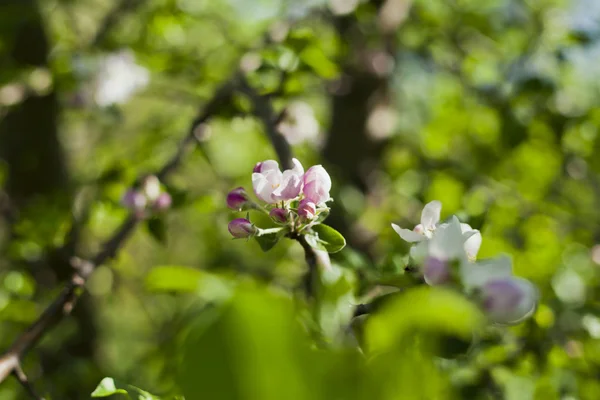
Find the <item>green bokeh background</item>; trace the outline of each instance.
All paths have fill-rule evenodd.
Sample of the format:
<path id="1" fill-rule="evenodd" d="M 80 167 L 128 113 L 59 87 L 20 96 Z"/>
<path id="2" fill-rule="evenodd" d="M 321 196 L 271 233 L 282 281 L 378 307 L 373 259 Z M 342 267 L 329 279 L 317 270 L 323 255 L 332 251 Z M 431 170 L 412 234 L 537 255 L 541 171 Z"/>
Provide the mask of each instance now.
<path id="1" fill-rule="evenodd" d="M 225 208 L 226 192 L 240 185 L 250 189 L 253 164 L 276 156 L 260 121 L 247 113 L 249 100 L 240 95 L 223 114 L 209 123 L 209 135 L 186 158 L 167 187 L 175 199 L 174 208 L 160 217 L 163 240 L 143 224 L 111 263 L 99 267 L 91 279 L 79 312 L 62 322 L 27 357 L 24 367 L 40 392 L 53 399 L 86 399 L 105 375 L 168 399 L 185 393 L 187 399 L 389 399 L 500 398 L 513 399 L 600 399 L 600 163 L 596 157 L 600 146 L 600 10 L 595 1 L 523 0 L 252 1 L 230 0 L 58 0 L 7 2 L 0 10 L 0 181 L 2 185 L 0 232 L 0 343 L 5 349 L 57 294 L 68 273 L 55 268 L 72 249 L 65 249 L 74 215 L 85 215 L 74 254 L 90 256 L 127 215 L 119 199 L 140 174 L 157 169 L 173 154 L 197 111 L 250 55 L 261 60 L 261 67 L 247 74 L 252 85 L 263 94 L 277 90 L 283 70 L 285 83 L 271 99 L 276 111 L 297 100 L 310 104 L 321 129 L 317 139 L 292 146 L 305 167 L 322 163 L 333 176 L 331 223 L 347 237 L 348 247 L 332 257 L 332 267 L 322 270 L 316 298 L 307 304 L 299 300 L 297 288 L 306 268 L 301 246 L 285 240 L 265 254 L 254 241 L 230 240 L 227 221 L 242 216 Z M 454 214 L 483 233 L 482 258 L 508 253 L 513 257 L 515 274 L 533 281 L 542 295 L 534 317 L 515 327 L 484 327 L 476 309 L 459 295 L 420 287 L 408 291 L 375 316 L 352 318 L 353 305 L 415 282 L 403 272 L 408 248 L 389 226 L 393 222 L 408 228 L 418 223 L 422 206 L 435 198 L 443 203 L 442 219 Z M 94 104 L 92 92 L 95 59 L 128 48 L 150 73 L 150 82 L 124 104 L 102 107 Z M 53 181 L 56 168 L 43 163 L 46 152 L 57 151 L 29 131 L 10 130 L 9 118 L 25 109 L 25 119 L 43 121 L 39 108 L 26 108 L 37 98 L 53 100 L 54 132 L 48 124 L 34 129 L 40 138 L 55 134 L 64 176 Z M 17 63 L 13 54 L 21 24 L 30 21 L 44 28 L 46 63 Z M 449 358 L 438 357 L 450 339 L 471 342 L 473 330 L 477 335 L 469 352 Z M 0 386 L 1 399 L 28 398 L 11 378 Z M 33 179 L 10 168 L 18 162 L 47 185 L 20 190 Z"/>

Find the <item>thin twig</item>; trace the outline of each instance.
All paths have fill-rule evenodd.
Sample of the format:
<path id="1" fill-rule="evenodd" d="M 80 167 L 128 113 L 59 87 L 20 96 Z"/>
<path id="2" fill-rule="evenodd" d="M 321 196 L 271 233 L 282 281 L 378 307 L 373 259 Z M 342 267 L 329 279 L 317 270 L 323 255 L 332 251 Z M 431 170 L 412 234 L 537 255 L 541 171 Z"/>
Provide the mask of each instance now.
<path id="1" fill-rule="evenodd" d="M 103 264 L 116 256 L 117 252 L 124 244 L 141 220 L 132 213 L 121 225 L 105 242 L 98 253 L 88 261 L 77 259 L 71 260 L 75 271 L 70 281 L 68 281 L 59 295 L 43 312 L 13 343 L 9 349 L 0 356 L 0 384 L 11 374 L 15 375 L 23 384 L 22 378 L 26 376 L 21 369 L 20 362 L 27 352 L 32 348 L 60 321 L 71 313 L 76 302 L 83 292 L 84 286 L 96 267 Z M 213 97 L 203 108 L 196 118 L 192 121 L 188 133 L 181 143 L 176 153 L 156 174 L 159 179 L 163 180 L 179 166 L 187 148 L 201 137 L 207 121 L 218 112 L 221 106 L 229 97 L 237 80 L 235 76 L 216 91 Z"/>
<path id="2" fill-rule="evenodd" d="M 33 398 L 37 400 L 44 400 L 44 397 L 38 394 L 33 386 L 22 369 L 20 365 L 17 365 L 13 372 L 13 374 L 19 382 L 31 396 Z"/>
<path id="3" fill-rule="evenodd" d="M 283 169 L 290 169 L 293 167 L 292 160 L 292 152 L 289 144 L 283 135 L 278 132 L 277 127 L 279 116 L 275 111 L 268 97 L 261 95 L 252 87 L 248 83 L 245 78 L 240 78 L 239 90 L 249 98 L 253 106 L 253 113 L 260 119 L 264 126 L 267 135 L 279 159 L 281 165 Z"/>
<path id="4" fill-rule="evenodd" d="M 353 314 L 353 318 L 364 315 L 369 314 L 373 311 L 373 305 L 370 303 L 362 303 L 364 304 L 359 304 L 355 306 L 354 312 Z"/>
<path id="5" fill-rule="evenodd" d="M 143 3 L 143 0 L 121 0 L 118 4 L 113 7 L 105 16 L 100 24 L 100 26 L 93 38 L 90 42 L 92 46 L 96 46 L 102 43 L 108 34 L 124 14 L 132 11 Z"/>
<path id="6" fill-rule="evenodd" d="M 310 245 L 307 241 L 304 235 L 297 235 L 293 237 L 301 246 L 304 250 L 305 254 L 305 258 L 308 268 L 308 269 L 304 276 L 303 281 L 303 285 L 304 291 L 308 299 L 314 298 L 315 292 L 315 288 L 316 282 L 318 275 L 318 263 L 317 256 L 314 249 Z"/>

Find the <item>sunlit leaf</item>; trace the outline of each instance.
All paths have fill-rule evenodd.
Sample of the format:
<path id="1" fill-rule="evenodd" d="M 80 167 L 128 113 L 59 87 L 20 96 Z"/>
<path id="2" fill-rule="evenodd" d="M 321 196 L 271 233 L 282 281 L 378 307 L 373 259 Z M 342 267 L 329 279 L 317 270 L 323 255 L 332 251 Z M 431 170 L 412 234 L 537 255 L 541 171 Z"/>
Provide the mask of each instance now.
<path id="1" fill-rule="evenodd" d="M 169 266 L 158 266 L 151 269 L 145 280 L 146 290 L 160 292 L 160 291 L 177 292 L 192 292 L 197 290 L 199 282 L 203 275 L 203 272 L 195 268 L 183 266 L 167 265 Z"/>
<path id="2" fill-rule="evenodd" d="M 102 379 L 102 380 L 93 392 L 92 391 L 91 397 L 97 398 L 102 397 L 106 397 L 117 394 L 123 394 L 132 399 L 137 400 L 160 400 L 160 398 L 134 386 L 128 384 L 124 384 L 117 381 L 110 377 L 107 377 Z"/>
<path id="3" fill-rule="evenodd" d="M 335 253 L 343 249 L 346 244 L 345 238 L 337 231 L 329 226 L 322 224 L 318 224 L 311 228 L 312 232 L 306 235 L 307 242 L 312 246 L 320 250 L 325 250 L 330 253 Z"/>

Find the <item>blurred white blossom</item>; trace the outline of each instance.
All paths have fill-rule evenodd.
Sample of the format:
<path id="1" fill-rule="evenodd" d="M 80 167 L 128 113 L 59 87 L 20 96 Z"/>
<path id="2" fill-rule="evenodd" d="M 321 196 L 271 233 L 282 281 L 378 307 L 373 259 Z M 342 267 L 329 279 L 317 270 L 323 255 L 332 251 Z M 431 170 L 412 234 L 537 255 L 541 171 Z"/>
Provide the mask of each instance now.
<path id="1" fill-rule="evenodd" d="M 280 132 L 292 146 L 306 141 L 315 142 L 319 134 L 319 124 L 312 108 L 308 103 L 297 101 L 289 104 L 285 112 L 285 117 L 278 127 L 279 132 Z"/>
<path id="2" fill-rule="evenodd" d="M 490 259 L 475 261 L 482 242 L 481 233 L 466 223 L 461 223 L 456 216 L 452 216 L 448 222 L 440 223 L 441 203 L 433 200 L 422 209 L 421 222 L 412 230 L 401 228 L 393 223 L 392 226 L 402 239 L 412 244 L 410 251 L 411 264 L 418 265 L 425 281 L 430 286 L 454 284 L 479 304 L 491 322 L 499 324 L 515 324 L 534 314 L 539 297 L 536 287 L 528 280 L 514 276 L 512 272 L 512 260 L 505 255 Z"/>
<path id="3" fill-rule="evenodd" d="M 121 104 L 125 102 L 136 92 L 148 84 L 150 77 L 149 71 L 136 63 L 134 54 L 129 50 L 123 50 L 107 55 L 101 61 L 95 78 L 94 99 L 99 106 L 108 106 L 114 104 Z"/>

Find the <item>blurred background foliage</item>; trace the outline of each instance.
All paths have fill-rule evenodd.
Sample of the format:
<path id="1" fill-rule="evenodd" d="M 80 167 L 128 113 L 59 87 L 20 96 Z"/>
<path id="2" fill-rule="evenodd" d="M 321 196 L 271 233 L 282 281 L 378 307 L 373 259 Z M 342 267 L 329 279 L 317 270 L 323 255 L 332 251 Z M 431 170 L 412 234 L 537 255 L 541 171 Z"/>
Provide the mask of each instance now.
<path id="1" fill-rule="evenodd" d="M 226 227 L 233 214 L 225 207 L 225 193 L 237 186 L 251 187 L 250 172 L 257 161 L 276 157 L 260 121 L 249 114 L 249 100 L 240 94 L 210 127 L 199 148 L 190 153 L 167 187 L 174 199 L 173 209 L 139 229 L 111 264 L 98 267 L 72 317 L 64 321 L 28 356 L 25 368 L 40 390 L 57 399 L 85 399 L 106 375 L 164 397 L 185 393 L 187 399 L 280 399 L 425 398 L 600 399 L 600 162 L 595 158 L 600 146 L 600 3 L 594 0 L 255 0 L 4 0 L 0 7 L 0 212 L 0 343 L 5 348 L 43 309 L 70 274 L 69 257 L 91 254 L 126 216 L 119 199 L 139 175 L 160 167 L 177 148 L 197 110 L 240 67 L 258 92 L 268 94 L 276 111 L 288 110 L 279 128 L 305 166 L 322 163 L 334 177 L 333 208 L 329 223 L 345 235 L 349 244 L 321 274 L 317 297 L 308 304 L 290 302 L 306 268 L 301 247 L 285 241 L 266 254 L 254 242 L 232 241 Z M 424 203 L 434 199 L 443 201 L 442 219 L 454 214 L 483 232 L 482 258 L 507 253 L 513 256 L 516 274 L 536 282 L 542 298 L 535 316 L 517 327 L 482 327 L 478 311 L 456 294 L 422 288 L 410 290 L 374 316 L 353 318 L 353 306 L 412 282 L 404 272 L 407 248 L 389 225 L 414 226 Z M 0 387 L 1 399 L 26 398 L 21 387 L 10 379 Z M 356 349 L 356 340 L 363 344 L 364 357 Z"/>

